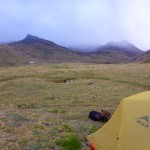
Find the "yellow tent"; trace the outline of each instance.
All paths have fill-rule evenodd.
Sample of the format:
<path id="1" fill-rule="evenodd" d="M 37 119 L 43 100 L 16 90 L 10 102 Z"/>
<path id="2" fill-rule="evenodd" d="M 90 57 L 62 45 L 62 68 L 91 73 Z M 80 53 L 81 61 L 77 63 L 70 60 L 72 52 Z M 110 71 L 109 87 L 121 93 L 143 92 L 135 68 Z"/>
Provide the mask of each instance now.
<path id="1" fill-rule="evenodd" d="M 88 136 L 87 138 L 94 146 L 96 150 L 150 150 L 150 120 L 149 122 L 150 114 L 150 91 L 146 91 L 148 92 L 143 92 L 126 98 L 122 100 L 114 114 L 108 122 L 100 129 L 96 132 Z"/>

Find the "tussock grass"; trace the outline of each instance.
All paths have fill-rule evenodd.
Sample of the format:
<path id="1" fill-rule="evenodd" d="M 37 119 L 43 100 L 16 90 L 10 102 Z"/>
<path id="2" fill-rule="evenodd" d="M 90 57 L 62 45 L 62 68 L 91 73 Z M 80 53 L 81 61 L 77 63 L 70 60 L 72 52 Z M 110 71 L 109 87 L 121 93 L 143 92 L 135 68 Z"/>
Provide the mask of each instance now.
<path id="1" fill-rule="evenodd" d="M 150 64 L 110 64 L 106 65 L 98 64 L 88 64 L 67 63 L 63 64 L 46 64 L 41 66 L 37 65 L 33 65 L 10 68 L 0 68 L 0 123 L 0 139 L 1 137 L 0 145 L 1 145 L 0 149 L 43 149 L 60 149 L 71 143 L 75 140 L 78 148 L 84 147 L 86 150 L 84 135 L 90 134 L 96 131 L 100 127 L 104 125 L 104 123 L 94 122 L 88 119 L 88 113 L 92 110 L 97 110 L 106 109 L 113 114 L 117 106 L 122 98 L 144 91 L 150 90 Z"/>

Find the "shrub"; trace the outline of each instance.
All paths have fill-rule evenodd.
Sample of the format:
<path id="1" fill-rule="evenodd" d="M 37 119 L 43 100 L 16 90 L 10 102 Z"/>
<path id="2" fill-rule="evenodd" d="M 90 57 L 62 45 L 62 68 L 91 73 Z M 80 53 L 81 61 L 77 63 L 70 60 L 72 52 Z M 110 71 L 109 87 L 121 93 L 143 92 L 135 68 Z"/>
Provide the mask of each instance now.
<path id="1" fill-rule="evenodd" d="M 77 136 L 72 133 L 69 133 L 65 135 L 64 138 L 63 138 L 59 141 L 60 143 L 60 147 L 61 145 L 62 150 L 80 150 L 81 148 L 81 144 Z"/>
<path id="2" fill-rule="evenodd" d="M 52 109 L 47 112 L 51 113 L 58 113 L 58 109 Z"/>
<path id="3" fill-rule="evenodd" d="M 18 107 L 16 108 L 25 109 L 32 109 L 40 107 L 36 104 L 34 104 L 32 103 L 33 104 L 28 103 L 20 103 L 16 105 Z"/>
<path id="4" fill-rule="evenodd" d="M 70 126 L 66 124 L 64 124 L 63 123 L 62 128 L 65 132 L 72 132 L 72 130 Z"/>
<path id="5" fill-rule="evenodd" d="M 91 127 L 90 125 L 89 132 L 91 134 L 95 132 L 99 129 L 97 126 L 93 125 Z"/>
<path id="6" fill-rule="evenodd" d="M 67 110 L 63 110 L 63 109 L 58 112 L 62 114 L 67 112 L 65 111 Z"/>

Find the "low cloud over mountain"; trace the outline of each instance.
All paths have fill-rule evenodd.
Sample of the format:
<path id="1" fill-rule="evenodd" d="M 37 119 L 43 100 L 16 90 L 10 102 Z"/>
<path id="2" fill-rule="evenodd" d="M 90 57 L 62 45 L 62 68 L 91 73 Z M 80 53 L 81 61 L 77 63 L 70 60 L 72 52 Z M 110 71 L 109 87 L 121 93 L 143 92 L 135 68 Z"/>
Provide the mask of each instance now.
<path id="1" fill-rule="evenodd" d="M 23 40 L 18 41 L 7 44 L 1 44 L 0 47 L 0 66 L 21 65 L 23 65 L 33 63 L 54 63 L 69 62 L 73 62 L 94 63 L 126 63 L 130 62 L 133 58 L 142 54 L 143 52 L 135 46 L 130 43 L 126 41 L 116 42 L 110 42 L 105 45 L 104 45 L 97 47 L 91 49 L 93 50 L 84 51 L 84 52 L 78 48 L 78 49 L 73 51 L 68 48 L 59 45 L 53 42 L 28 34 Z"/>

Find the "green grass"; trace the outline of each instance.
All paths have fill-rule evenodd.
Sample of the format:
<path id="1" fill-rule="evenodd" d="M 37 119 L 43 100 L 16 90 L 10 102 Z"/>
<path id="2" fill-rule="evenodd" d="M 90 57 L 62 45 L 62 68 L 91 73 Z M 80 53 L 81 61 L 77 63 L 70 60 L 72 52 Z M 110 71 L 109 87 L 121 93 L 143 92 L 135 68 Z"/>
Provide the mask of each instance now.
<path id="1" fill-rule="evenodd" d="M 63 138 L 62 136 L 62 139 L 59 140 L 60 145 L 62 149 L 63 150 L 80 150 L 81 149 L 81 145 L 80 141 L 77 136 L 72 133 L 70 133 L 66 134 Z"/>
<path id="2" fill-rule="evenodd" d="M 111 64 L 107 65 L 97 64 L 88 64 L 67 63 L 63 64 L 56 64 L 34 65 L 15 67 L 0 68 L 0 133 L 1 137 L 0 144 L 0 149 L 20 149 L 24 150 L 45 149 L 43 150 L 56 149 L 69 149 L 73 142 L 76 141 L 77 149 L 85 148 L 86 149 L 84 136 L 95 132 L 100 127 L 104 125 L 103 123 L 94 122 L 88 119 L 88 115 L 89 111 L 94 110 L 100 111 L 102 109 L 106 109 L 112 113 L 114 112 L 121 99 L 123 98 L 143 91 L 150 90 L 150 64 Z M 65 145 L 69 146 L 66 148 Z"/>

